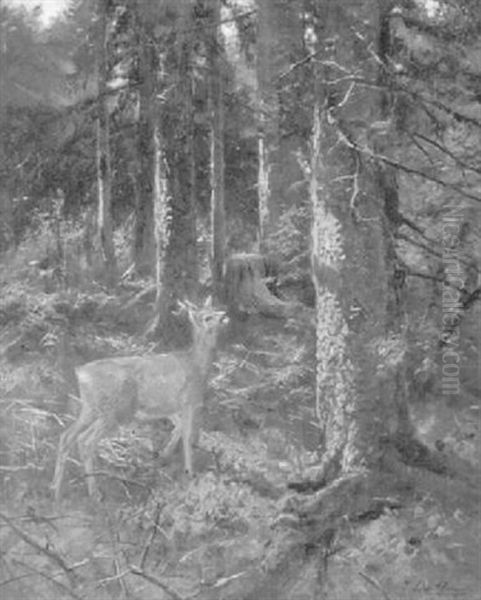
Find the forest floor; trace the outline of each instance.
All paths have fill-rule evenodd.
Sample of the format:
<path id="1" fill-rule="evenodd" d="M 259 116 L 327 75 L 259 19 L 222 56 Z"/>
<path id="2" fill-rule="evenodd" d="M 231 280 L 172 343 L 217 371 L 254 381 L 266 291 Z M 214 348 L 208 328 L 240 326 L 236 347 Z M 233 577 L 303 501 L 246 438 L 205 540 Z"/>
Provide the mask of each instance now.
<path id="1" fill-rule="evenodd" d="M 273 597 L 262 583 L 273 572 L 283 543 L 297 534 L 278 525 L 291 480 L 300 480 L 318 457 L 313 395 L 313 333 L 301 322 L 251 317 L 245 322 L 231 326 L 221 342 L 207 395 L 201 435 L 195 453 L 196 478 L 188 479 L 183 475 L 181 450 L 165 465 L 156 460 L 150 428 L 127 425 L 101 444 L 96 475 L 103 498 L 100 502 L 88 499 L 84 474 L 75 453 L 68 460 L 64 496 L 60 504 L 54 504 L 51 486 L 59 436 L 77 412 L 74 366 L 100 357 L 158 352 L 156 344 L 137 335 L 149 305 L 132 305 L 130 289 L 112 295 L 100 289 L 86 293 L 71 290 L 45 291 L 33 275 L 2 273 L 2 297 L 0 301 L 0 548 L 0 599 L 40 598 L 138 598 L 272 599 L 300 600 L 309 597 L 315 577 L 308 560 Z M 459 477 L 440 476 L 421 469 L 410 469 L 411 486 L 378 516 L 361 515 L 338 529 L 329 558 L 328 581 L 324 584 L 328 600 L 438 600 L 479 600 L 481 585 L 481 480 L 476 478 L 481 462 L 481 391 L 473 382 L 454 403 L 432 395 L 410 407 L 419 437 L 427 446 L 441 448 L 459 461 Z M 155 430 L 157 438 L 168 438 L 169 424 Z"/>

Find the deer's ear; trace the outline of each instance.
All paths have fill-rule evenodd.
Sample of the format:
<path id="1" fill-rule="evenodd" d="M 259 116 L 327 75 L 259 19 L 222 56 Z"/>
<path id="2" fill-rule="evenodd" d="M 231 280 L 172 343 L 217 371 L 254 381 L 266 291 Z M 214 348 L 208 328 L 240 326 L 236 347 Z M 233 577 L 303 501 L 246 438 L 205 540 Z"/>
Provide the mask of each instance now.
<path id="1" fill-rule="evenodd" d="M 189 313 L 189 309 L 186 303 L 178 299 L 176 303 L 178 308 L 172 312 L 175 316 L 179 316 L 184 312 Z"/>
<path id="2" fill-rule="evenodd" d="M 187 299 L 183 300 L 177 299 L 177 304 L 181 310 L 183 310 L 187 312 L 191 311 L 195 311 L 199 308 L 192 302 Z"/>
<path id="3" fill-rule="evenodd" d="M 185 301 L 177 300 L 177 304 L 178 308 L 177 310 L 173 312 L 174 315 L 179 316 L 184 313 L 186 314 L 190 322 L 195 326 L 195 312 L 192 308 L 187 300 Z"/>

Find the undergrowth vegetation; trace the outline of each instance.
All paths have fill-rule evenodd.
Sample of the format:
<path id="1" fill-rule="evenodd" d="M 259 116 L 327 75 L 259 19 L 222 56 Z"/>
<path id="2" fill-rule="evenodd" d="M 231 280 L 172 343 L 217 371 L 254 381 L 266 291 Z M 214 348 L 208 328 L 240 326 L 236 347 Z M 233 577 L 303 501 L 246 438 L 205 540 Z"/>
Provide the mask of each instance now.
<path id="1" fill-rule="evenodd" d="M 38 597 L 61 598 L 153 598 L 163 589 L 167 597 L 243 598 L 260 584 L 264 570 L 285 570 L 278 562 L 283 544 L 292 544 L 288 484 L 300 492 L 319 459 L 319 430 L 314 406 L 314 327 L 310 308 L 282 322 L 253 315 L 228 329 L 221 339 L 204 406 L 201 432 L 194 451 L 197 476 L 190 481 L 183 474 L 181 449 L 169 460 L 161 456 L 173 426 L 167 422 L 124 424 L 99 444 L 96 473 L 102 500 L 98 504 L 88 499 L 85 474 L 78 453 L 72 452 L 68 460 L 64 498 L 60 506 L 53 503 L 51 485 L 59 437 L 79 412 L 74 367 L 102 357 L 144 355 L 165 350 L 149 336 L 142 335 L 155 299 L 149 282 L 125 280 L 113 294 L 94 280 L 83 250 L 74 243 L 86 237 L 82 227 L 63 230 L 62 244 L 56 244 L 56 221 L 45 219 L 1 265 L 0 329 L 0 482 L 0 543 L 23 577 L 11 577 L 5 564 L 0 569 L 8 600 L 23 599 L 35 592 Z M 398 597 L 430 599 L 455 591 L 452 581 L 458 561 L 466 565 L 464 589 L 476 589 L 474 556 L 468 552 L 480 533 L 471 526 L 478 493 L 466 487 L 462 503 L 450 487 L 413 471 L 412 488 L 399 490 L 396 498 L 379 498 L 379 514 L 360 514 L 358 523 L 346 523 L 333 542 L 331 594 L 341 599 L 345 582 L 364 599 L 383 583 L 406 592 Z M 426 359 L 436 341 L 432 320 L 412 310 L 410 361 L 411 408 L 419 437 L 430 447 L 440 447 L 474 466 L 481 461 L 473 403 L 468 399 L 454 410 L 421 399 L 436 396 L 432 378 L 437 366 Z M 382 367 L 387 372 L 407 343 L 405 338 L 387 340 L 379 350 Z M 291 277 L 298 283 L 305 278 L 305 258 L 293 256 L 288 243 L 284 247 Z M 289 239 L 292 224 L 287 218 L 285 234 Z M 462 348 L 467 365 L 470 349 Z M 289 277 L 282 282 L 289 295 Z M 69 274 L 77 272 L 74 286 Z"/>
<path id="2" fill-rule="evenodd" d="M 154 299 L 142 282 L 121 284 L 114 296 L 93 280 L 93 271 L 85 256 L 85 230 L 79 225 L 64 226 L 60 238 L 54 218 L 36 221 L 20 246 L 3 261 L 0 274 L 3 291 L 0 301 L 1 349 L 0 395 L 2 420 L 0 426 L 1 504 L 25 513 L 20 529 L 31 532 L 16 549 L 5 537 L 3 545 L 11 555 L 32 547 L 33 539 L 46 539 L 50 552 L 34 551 L 36 571 L 50 571 L 49 556 L 69 581 L 64 564 L 82 560 L 88 563 L 75 569 L 74 578 L 87 595 L 98 586 L 98 573 L 106 569 L 101 553 L 115 556 L 120 570 L 137 563 L 144 570 L 155 570 L 161 562 L 164 574 L 174 579 L 181 568 L 184 581 L 201 581 L 210 586 L 235 565 L 241 570 L 262 556 L 287 478 L 299 478 L 314 460 L 317 434 L 311 400 L 313 342 L 294 321 L 281 333 L 275 323 L 257 323 L 245 330 L 239 342 L 227 331 L 219 349 L 203 415 L 203 426 L 195 452 L 197 476 L 192 482 L 183 476 L 181 449 L 169 462 L 159 457 L 172 429 L 168 423 L 142 425 L 127 423 L 100 443 L 96 473 L 104 502 L 91 514 L 84 473 L 75 451 L 68 459 L 64 503 L 51 528 L 44 528 L 52 502 L 51 483 L 60 433 L 71 423 L 78 411 L 75 366 L 101 357 L 143 355 L 164 350 L 150 338 L 141 336 Z M 7 585 L 11 600 L 22 597 L 30 582 Z M 61 586 L 42 584 L 42 594 L 62 598 Z M 96 597 L 111 597 L 111 583 L 96 589 Z M 100 538 L 87 534 L 94 517 Z M 303 441 L 311 439 L 310 449 Z M 123 237 L 118 233 L 119 248 Z"/>

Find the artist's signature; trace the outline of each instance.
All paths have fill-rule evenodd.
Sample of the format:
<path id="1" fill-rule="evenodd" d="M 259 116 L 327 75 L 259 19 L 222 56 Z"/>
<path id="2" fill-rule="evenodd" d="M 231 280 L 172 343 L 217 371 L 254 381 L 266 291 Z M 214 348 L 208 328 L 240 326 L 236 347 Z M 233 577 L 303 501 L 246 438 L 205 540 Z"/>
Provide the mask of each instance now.
<path id="1" fill-rule="evenodd" d="M 464 587 L 456 587 L 446 581 L 442 581 L 435 584 L 434 585 L 426 581 L 418 581 L 413 587 L 414 591 L 431 592 L 435 590 L 440 594 L 445 595 L 449 593 L 452 597 L 460 597 L 468 593 L 468 588 Z"/>

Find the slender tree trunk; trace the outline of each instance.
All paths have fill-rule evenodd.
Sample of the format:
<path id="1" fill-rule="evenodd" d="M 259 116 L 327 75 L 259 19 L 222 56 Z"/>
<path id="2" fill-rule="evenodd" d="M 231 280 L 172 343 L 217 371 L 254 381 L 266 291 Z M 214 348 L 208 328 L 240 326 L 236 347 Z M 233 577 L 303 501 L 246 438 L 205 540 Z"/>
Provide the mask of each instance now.
<path id="1" fill-rule="evenodd" d="M 258 233 L 260 249 L 264 251 L 265 243 L 265 238 L 269 230 L 270 220 L 270 206 L 272 194 L 272 164 L 277 144 L 278 122 L 278 106 L 274 80 L 275 76 L 275 67 L 274 58 L 278 41 L 277 32 L 273 23 L 274 9 L 273 0 L 260 0 L 258 4 L 257 37 L 257 62 L 256 66 L 257 88 L 257 128 L 258 150 L 258 178 L 257 182 L 258 200 Z"/>
<path id="2" fill-rule="evenodd" d="M 0 134 L 0 251 L 7 250 L 13 238 L 12 203 L 8 175 L 5 168 L 6 162 L 5 157 L 6 153 L 4 136 Z M 7 104 L 6 65 L 7 43 L 7 23 L 4 19 L 3 10 L 3 2 L 0 0 L 0 132 L 4 132 L 4 126 L 7 116 Z"/>
<path id="3" fill-rule="evenodd" d="M 296 110 L 292 108 L 292 96 L 299 87 L 298 70 L 292 70 L 292 65 L 303 58 L 303 31 L 301 17 L 304 11 L 304 0 L 258 0 L 257 5 L 256 75 L 257 81 L 257 108 L 258 174 L 257 186 L 258 196 L 258 223 L 260 247 L 261 251 L 266 251 L 266 240 L 270 234 L 276 230 L 279 217 L 287 209 L 292 207 L 301 198 L 292 183 L 302 178 L 296 155 L 305 142 L 304 132 L 298 124 Z M 303 98 L 299 98 L 299 103 L 305 102 Z"/>
<path id="4" fill-rule="evenodd" d="M 155 241 L 156 271 L 156 310 L 155 312 L 157 316 L 161 314 L 162 290 L 162 286 L 165 262 L 165 257 L 170 231 L 170 209 L 169 205 L 167 171 L 165 157 L 164 142 L 157 117 L 154 129 L 154 213 L 155 229 L 154 227 Z"/>
<path id="5" fill-rule="evenodd" d="M 210 86 L 211 126 L 211 208 L 212 230 L 212 270 L 214 289 L 214 293 L 218 300 L 222 300 L 223 292 L 223 273 L 225 257 L 225 245 L 226 235 L 224 187 L 224 173 L 225 169 L 224 152 L 224 71 L 220 35 L 220 0 L 211 0 L 212 6 L 212 33 L 210 55 L 211 59 Z"/>
<path id="6" fill-rule="evenodd" d="M 155 265 L 154 238 L 154 201 L 153 197 L 154 173 L 154 98 L 155 62 L 152 39 L 150 33 L 150 25 L 146 23 L 144 18 L 139 17 L 140 74 L 139 103 L 139 124 L 138 133 L 139 175 L 138 184 L 139 188 L 138 201 L 136 205 L 134 252 L 135 269 L 138 274 L 143 275 L 152 274 Z"/>
<path id="7" fill-rule="evenodd" d="M 108 22 L 107 5 L 104 0 L 99 0 L 97 5 L 98 23 L 98 40 L 97 63 L 98 90 L 99 94 L 97 121 L 97 181 L 98 203 L 98 231 L 104 266 L 109 284 L 113 285 L 117 278 L 117 269 L 113 238 L 111 206 L 111 189 L 112 177 L 110 153 L 109 116 L 107 97 L 108 58 L 108 43 L 107 26 Z"/>

